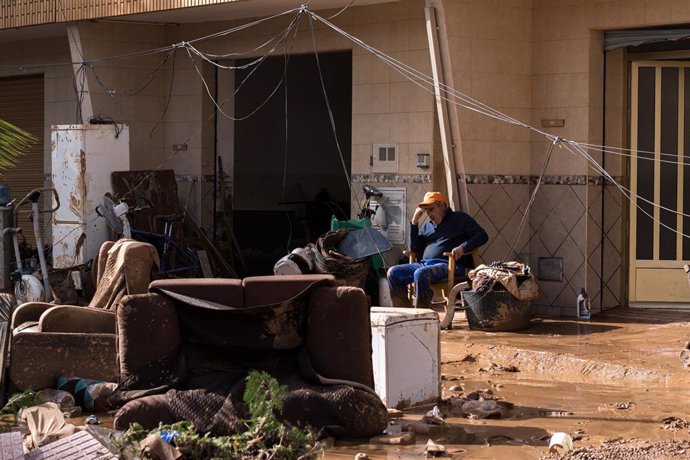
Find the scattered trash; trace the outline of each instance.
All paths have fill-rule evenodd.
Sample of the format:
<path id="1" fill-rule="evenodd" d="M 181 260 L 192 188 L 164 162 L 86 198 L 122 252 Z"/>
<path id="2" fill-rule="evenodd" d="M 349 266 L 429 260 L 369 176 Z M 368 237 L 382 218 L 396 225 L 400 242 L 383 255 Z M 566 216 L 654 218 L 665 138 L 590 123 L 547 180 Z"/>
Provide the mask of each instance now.
<path id="1" fill-rule="evenodd" d="M 588 439 L 589 437 L 586 433 L 584 429 L 581 428 L 576 430 L 575 431 L 571 436 L 574 442 L 575 441 L 576 441 L 584 439 Z"/>
<path id="2" fill-rule="evenodd" d="M 445 457 L 449 456 L 446 450 L 445 446 L 436 443 L 432 440 L 430 438 L 427 442 L 425 450 L 425 458 L 440 457 Z"/>
<path id="3" fill-rule="evenodd" d="M 466 397 L 467 400 L 496 400 L 501 399 L 494 394 L 493 390 L 489 389 L 482 389 L 469 393 Z"/>
<path id="4" fill-rule="evenodd" d="M 488 372 L 512 372 L 510 373 L 520 372 L 518 368 L 516 366 L 512 365 L 498 365 L 494 363 L 490 363 L 490 364 L 486 370 Z M 480 369 L 480 371 L 482 370 L 484 369 Z"/>
<path id="5" fill-rule="evenodd" d="M 369 458 L 367 454 L 365 453 L 360 453 L 362 452 L 358 453 L 357 453 L 354 458 L 356 460 L 369 460 Z"/>
<path id="6" fill-rule="evenodd" d="M 29 450 L 35 449 L 73 434 L 79 429 L 75 426 L 66 422 L 64 416 L 56 403 L 48 402 L 36 406 L 23 408 L 19 417 L 20 421 L 25 423 L 30 433 L 29 439 L 25 440 L 25 444 Z"/>
<path id="7" fill-rule="evenodd" d="M 88 453 L 88 458 L 103 460 L 116 460 L 118 457 L 110 452 L 90 433 L 86 431 L 79 431 L 73 434 L 34 450 L 27 454 L 25 458 L 28 460 L 51 459 L 71 459 L 86 458 L 83 454 Z"/>
<path id="8" fill-rule="evenodd" d="M 591 319 L 591 310 L 590 299 L 584 287 L 581 287 L 579 294 L 576 301 L 577 309 L 577 317 L 583 319 Z"/>
<path id="9" fill-rule="evenodd" d="M 74 396 L 76 405 L 81 406 L 83 410 L 91 412 L 100 412 L 108 409 L 107 404 L 107 399 L 114 391 L 117 386 L 115 382 L 105 382 L 97 380 L 85 379 L 78 377 L 59 376 L 58 381 L 58 389 L 68 392 Z"/>
<path id="10" fill-rule="evenodd" d="M 174 445 L 176 440 L 179 436 L 179 431 L 175 430 L 165 430 L 160 433 L 160 438 L 167 443 L 170 444 Z"/>
<path id="11" fill-rule="evenodd" d="M 43 389 L 37 393 L 43 402 L 53 402 L 57 404 L 62 411 L 68 411 L 75 407 L 75 399 L 69 392 L 60 390 L 52 389 Z"/>
<path id="12" fill-rule="evenodd" d="M 673 431 L 678 431 L 690 427 L 689 421 L 681 417 L 673 416 L 668 416 L 662 419 L 663 427 L 665 429 Z"/>
<path id="13" fill-rule="evenodd" d="M 549 442 L 549 454 L 556 454 L 560 456 L 564 456 L 566 454 L 571 450 L 573 446 L 573 442 L 572 438 L 569 434 L 562 432 L 555 432 L 552 436 Z"/>
<path id="14" fill-rule="evenodd" d="M 684 369 L 690 369 L 690 350 L 687 344 L 685 349 L 681 350 L 680 355 L 680 359 L 682 366 L 683 364 Z"/>
<path id="15" fill-rule="evenodd" d="M 634 402 L 624 401 L 622 402 L 616 402 L 611 404 L 612 407 L 616 409 L 629 409 L 634 406 Z"/>
<path id="16" fill-rule="evenodd" d="M 85 424 L 90 425 L 100 425 L 100 419 L 94 414 L 93 414 L 86 417 L 85 422 Z"/>
<path id="17" fill-rule="evenodd" d="M 314 269 L 314 256 L 312 247 L 305 248 L 297 248 L 287 255 L 278 260 L 274 266 L 273 271 L 274 275 L 299 275 L 313 273 Z"/>
<path id="18" fill-rule="evenodd" d="M 389 420 L 402 418 L 404 415 L 403 411 L 397 409 L 389 408 L 388 409 L 388 416 Z"/>
<path id="19" fill-rule="evenodd" d="M 422 435 L 429 435 L 431 429 L 430 425 L 423 422 L 411 422 L 402 426 L 402 431 L 411 432 Z"/>
<path id="20" fill-rule="evenodd" d="M 537 412 L 540 416 L 551 417 L 561 417 L 570 416 L 574 415 L 574 413 L 569 411 L 551 410 L 541 410 Z"/>
<path id="21" fill-rule="evenodd" d="M 183 458 L 182 454 L 179 450 L 163 440 L 162 438 L 154 434 L 151 434 L 139 442 L 141 458 L 150 458 L 162 460 L 178 460 Z"/>
<path id="22" fill-rule="evenodd" d="M 369 227 L 356 230 L 350 230 L 338 246 L 338 251 L 343 254 L 355 260 L 359 260 L 366 257 L 388 251 L 392 248 L 392 244 L 379 230 Z"/>
<path id="23" fill-rule="evenodd" d="M 471 401 L 467 401 L 460 407 L 463 415 L 473 419 L 496 418 L 507 418 L 511 409 L 515 406 L 511 403 L 492 400 L 486 401 L 475 400 Z"/>
<path id="24" fill-rule="evenodd" d="M 428 411 L 426 415 L 422 419 L 422 421 L 429 424 L 438 425 L 443 425 L 445 422 L 444 417 L 438 406 L 434 406 L 432 410 Z"/>
<path id="25" fill-rule="evenodd" d="M 370 439 L 369 442 L 371 444 L 384 445 L 413 445 L 416 441 L 416 437 L 415 433 L 411 431 L 408 431 L 393 435 L 388 434 L 376 436 Z"/>

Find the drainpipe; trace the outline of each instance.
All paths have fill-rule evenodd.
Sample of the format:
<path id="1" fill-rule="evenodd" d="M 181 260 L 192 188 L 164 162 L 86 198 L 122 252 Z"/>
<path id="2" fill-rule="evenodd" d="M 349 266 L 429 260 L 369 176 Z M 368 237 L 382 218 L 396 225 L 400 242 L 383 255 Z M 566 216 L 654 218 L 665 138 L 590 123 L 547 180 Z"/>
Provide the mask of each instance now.
<path id="1" fill-rule="evenodd" d="M 87 118 L 94 115 L 88 80 L 87 69 L 83 67 L 82 63 L 86 60 L 83 55 L 83 48 L 78 26 L 77 22 L 72 22 L 67 24 L 68 39 L 71 59 L 73 63 L 73 69 L 76 85 L 78 110 L 78 115 L 77 124 L 83 124 L 85 116 Z"/>
<path id="2" fill-rule="evenodd" d="M 601 221 L 600 260 L 600 311 L 604 312 L 604 256 L 605 232 L 605 202 L 606 180 L 602 174 L 601 195 Z M 606 147 L 606 84 L 607 62 L 607 51 L 604 49 L 603 58 L 603 78 L 602 123 L 602 145 Z M 602 153 L 602 160 L 601 165 L 604 170 L 606 169 L 606 154 L 604 150 Z"/>
<path id="3" fill-rule="evenodd" d="M 425 12 L 427 32 L 434 83 L 434 88 L 444 161 L 444 166 L 448 191 L 448 199 L 453 209 L 469 212 L 469 206 L 464 167 L 460 145 L 460 135 L 457 110 L 457 106 L 443 99 L 448 96 L 445 90 L 440 85 L 454 87 L 453 82 L 450 56 L 442 0 L 426 0 Z M 459 175 L 461 180 L 457 181 Z"/>

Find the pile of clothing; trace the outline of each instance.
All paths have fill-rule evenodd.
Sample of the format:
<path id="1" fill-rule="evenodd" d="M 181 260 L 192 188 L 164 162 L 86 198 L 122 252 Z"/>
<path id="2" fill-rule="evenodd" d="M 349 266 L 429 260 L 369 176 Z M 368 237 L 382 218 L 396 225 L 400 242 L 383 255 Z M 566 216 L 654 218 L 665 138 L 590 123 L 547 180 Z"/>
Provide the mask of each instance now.
<path id="1" fill-rule="evenodd" d="M 504 290 L 509 292 L 516 298 L 520 300 L 532 300 L 537 298 L 539 294 L 539 290 L 536 281 L 531 273 L 529 266 L 519 262 L 513 261 L 504 262 L 500 261 L 496 261 L 487 265 L 483 264 L 468 272 L 468 276 L 472 283 L 472 289 L 475 293 L 482 294 L 492 291 L 497 291 Z"/>

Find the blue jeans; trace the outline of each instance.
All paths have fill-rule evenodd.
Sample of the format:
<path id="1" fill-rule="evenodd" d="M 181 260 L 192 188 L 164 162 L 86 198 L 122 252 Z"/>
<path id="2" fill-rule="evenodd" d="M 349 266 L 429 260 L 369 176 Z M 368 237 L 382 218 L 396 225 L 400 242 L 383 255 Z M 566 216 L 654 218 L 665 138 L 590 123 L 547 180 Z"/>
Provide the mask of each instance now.
<path id="1" fill-rule="evenodd" d="M 409 284 L 414 283 L 414 287 L 416 296 L 415 303 L 415 307 L 424 308 L 430 308 L 433 295 L 433 290 L 431 285 L 448 279 L 448 265 L 447 260 L 439 259 L 431 259 L 429 260 L 423 260 L 419 263 L 402 264 L 391 267 L 388 271 L 387 277 L 390 288 L 391 297 L 400 301 L 404 301 L 407 297 Z"/>

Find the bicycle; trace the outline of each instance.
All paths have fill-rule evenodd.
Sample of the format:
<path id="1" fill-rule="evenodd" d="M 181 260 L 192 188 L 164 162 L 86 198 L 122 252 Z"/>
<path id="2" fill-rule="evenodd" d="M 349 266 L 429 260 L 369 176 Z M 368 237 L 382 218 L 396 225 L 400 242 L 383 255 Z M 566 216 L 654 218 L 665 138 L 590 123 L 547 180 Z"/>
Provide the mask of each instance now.
<path id="1" fill-rule="evenodd" d="M 151 232 L 132 228 L 129 216 L 145 209 L 151 208 L 152 204 L 141 197 L 133 208 L 125 202 L 115 200 L 108 192 L 104 197 L 102 205 L 97 206 L 96 211 L 98 215 L 106 219 L 107 224 L 114 233 L 124 238 L 133 239 L 151 244 L 157 251 L 160 259 L 159 278 L 191 277 L 204 277 L 209 278 L 218 276 L 218 267 L 213 258 L 208 255 L 213 254 L 213 250 L 206 241 L 196 237 L 186 237 L 178 241 L 173 237 L 175 225 L 183 221 L 184 215 L 178 214 L 156 215 L 154 221 L 163 223 L 163 233 Z"/>

